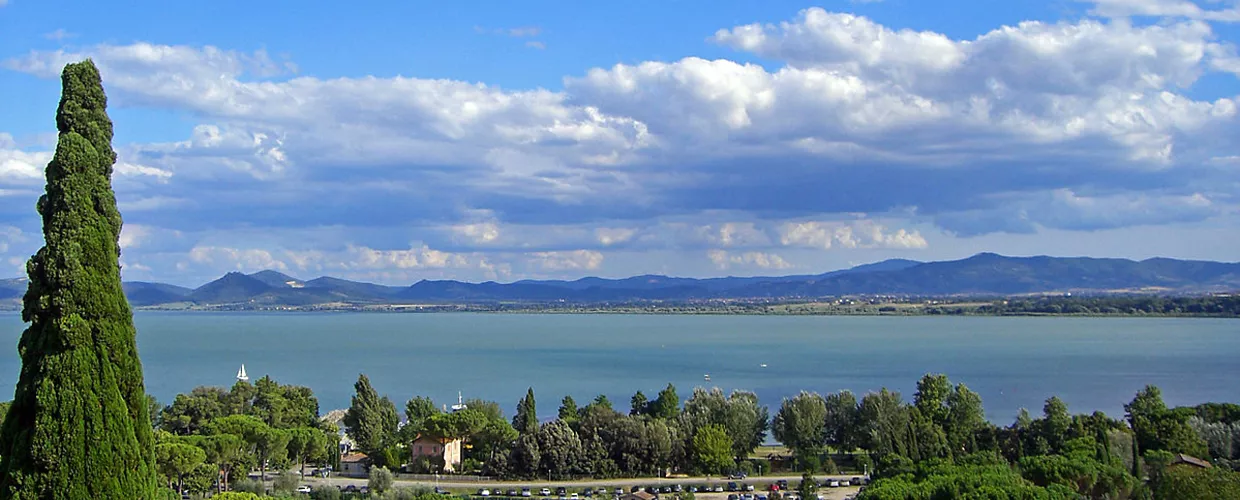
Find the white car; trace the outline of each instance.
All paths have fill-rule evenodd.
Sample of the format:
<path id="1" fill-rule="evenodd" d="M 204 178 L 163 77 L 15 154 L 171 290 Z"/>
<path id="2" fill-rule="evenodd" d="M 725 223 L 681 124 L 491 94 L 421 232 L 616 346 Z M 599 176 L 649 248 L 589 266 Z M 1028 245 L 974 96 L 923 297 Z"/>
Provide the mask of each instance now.
<path id="1" fill-rule="evenodd" d="M 301 493 L 305 493 L 307 494 L 312 492 L 312 490 L 311 486 L 307 485 L 302 485 L 296 489 L 296 492 Z"/>
<path id="2" fill-rule="evenodd" d="M 479 496 L 487 497 L 491 495 L 491 493 L 489 489 L 482 489 L 478 492 Z"/>

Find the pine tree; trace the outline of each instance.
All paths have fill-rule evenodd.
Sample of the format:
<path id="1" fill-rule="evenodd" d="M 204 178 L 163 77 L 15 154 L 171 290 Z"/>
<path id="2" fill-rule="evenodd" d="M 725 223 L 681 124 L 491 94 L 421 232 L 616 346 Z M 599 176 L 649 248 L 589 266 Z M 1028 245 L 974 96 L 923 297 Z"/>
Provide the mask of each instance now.
<path id="1" fill-rule="evenodd" d="M 343 419 L 346 431 L 356 444 L 360 451 L 369 455 L 376 453 L 391 445 L 398 429 L 399 420 L 395 406 L 387 396 L 380 397 L 372 386 L 367 376 L 360 374 L 355 386 L 356 394 L 352 397 L 351 404 Z"/>
<path id="2" fill-rule="evenodd" d="M 521 434 L 536 433 L 539 429 L 539 425 L 536 410 L 535 398 L 532 388 L 529 388 L 525 397 L 519 402 L 516 410 L 516 414 L 513 419 L 513 427 Z"/>
<path id="3" fill-rule="evenodd" d="M 57 114 L 58 144 L 46 171 L 46 192 L 36 204 L 42 219 L 45 244 L 27 264 L 29 283 L 23 302 L 23 320 L 30 323 L 18 343 L 22 365 L 12 405 L 0 433 L 0 499 L 152 499 L 155 495 L 159 479 L 155 467 L 154 444 L 130 307 L 121 289 L 118 240 L 122 223 L 111 187 L 111 176 L 116 158 L 111 146 L 112 124 L 106 112 L 106 98 L 98 69 L 89 60 L 67 65 L 62 72 L 63 91 Z"/>

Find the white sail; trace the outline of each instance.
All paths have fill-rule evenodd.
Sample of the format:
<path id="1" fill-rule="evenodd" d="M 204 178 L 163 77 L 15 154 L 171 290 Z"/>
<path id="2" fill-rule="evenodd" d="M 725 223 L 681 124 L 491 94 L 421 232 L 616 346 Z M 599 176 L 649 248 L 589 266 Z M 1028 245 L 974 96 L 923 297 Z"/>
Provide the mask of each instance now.
<path id="1" fill-rule="evenodd" d="M 238 380 L 243 381 L 248 381 L 249 378 L 245 370 L 244 364 L 242 364 L 236 376 Z"/>

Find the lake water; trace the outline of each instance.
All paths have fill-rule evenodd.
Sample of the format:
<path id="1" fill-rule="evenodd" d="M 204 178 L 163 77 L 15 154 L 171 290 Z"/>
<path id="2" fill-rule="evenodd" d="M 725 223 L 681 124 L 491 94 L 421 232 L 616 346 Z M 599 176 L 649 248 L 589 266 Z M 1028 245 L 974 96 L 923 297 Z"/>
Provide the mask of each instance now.
<path id="1" fill-rule="evenodd" d="M 439 404 L 453 404 L 457 395 L 499 401 L 509 414 L 530 385 L 535 389 L 540 417 L 553 417 L 563 395 L 571 394 L 581 405 L 602 392 L 620 409 L 628 409 L 630 396 L 639 388 L 651 398 L 670 381 L 684 399 L 696 385 L 752 390 L 775 411 L 781 399 L 806 389 L 823 393 L 849 389 L 859 394 L 888 386 L 911 399 L 917 379 L 926 372 L 941 372 L 981 393 L 990 420 L 1009 424 L 1021 406 L 1037 413 L 1048 396 L 1059 395 L 1074 412 L 1102 411 L 1121 417 L 1122 407 L 1146 383 L 1160 386 L 1169 405 L 1194 404 L 1206 401 L 1240 402 L 1240 321 L 1214 319 L 928 317 L 645 316 L 624 315 L 265 313 L 138 312 L 135 318 L 148 391 L 165 403 L 198 385 L 231 385 L 242 362 L 253 380 L 268 374 L 280 382 L 310 386 L 319 398 L 323 412 L 348 405 L 358 373 L 366 373 L 380 392 L 390 395 L 401 410 L 412 395 L 429 395 Z M 8 400 L 20 366 L 15 344 L 24 326 L 16 314 L 1 314 L 0 384 Z"/>

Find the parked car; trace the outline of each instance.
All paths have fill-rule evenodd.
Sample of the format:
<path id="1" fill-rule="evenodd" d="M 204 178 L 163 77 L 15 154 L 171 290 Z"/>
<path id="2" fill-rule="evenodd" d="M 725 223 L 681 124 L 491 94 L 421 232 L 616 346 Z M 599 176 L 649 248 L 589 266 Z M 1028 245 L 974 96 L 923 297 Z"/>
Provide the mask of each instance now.
<path id="1" fill-rule="evenodd" d="M 578 493 L 571 493 L 569 496 L 570 500 L 577 500 L 580 498 Z"/>
<path id="2" fill-rule="evenodd" d="M 757 495 L 756 499 L 759 500 L 768 500 L 768 496 L 767 495 L 763 495 L 759 494 L 761 495 Z"/>
<path id="3" fill-rule="evenodd" d="M 619 487 L 615 488 L 615 489 L 613 493 L 618 496 L 623 495 L 624 493 L 624 489 Z"/>
<path id="4" fill-rule="evenodd" d="M 776 492 L 781 490 L 780 486 L 776 483 L 773 483 L 768 485 L 767 490 L 772 492 Z"/>
<path id="5" fill-rule="evenodd" d="M 736 482 L 729 482 L 727 485 L 727 491 L 732 492 L 739 491 L 739 488 Z"/>
<path id="6" fill-rule="evenodd" d="M 688 487 L 688 491 L 691 493 L 696 493 L 699 491 L 697 486 L 694 486 L 692 485 Z"/>
<path id="7" fill-rule="evenodd" d="M 477 495 L 480 496 L 487 497 L 491 495 L 491 491 L 488 489 L 483 488 L 485 489 L 482 489 L 478 490 Z"/>
<path id="8" fill-rule="evenodd" d="M 729 500 L 739 500 L 739 495 L 735 494 L 729 494 L 727 498 Z"/>
<path id="9" fill-rule="evenodd" d="M 734 472 L 729 475 L 729 479 L 733 479 L 742 480 L 746 478 L 747 474 L 741 471 L 737 471 L 735 472 Z"/>
<path id="10" fill-rule="evenodd" d="M 551 495 L 551 490 L 548 488 L 542 488 L 540 491 L 540 495 L 545 497 Z"/>
<path id="11" fill-rule="evenodd" d="M 787 490 L 789 486 L 789 485 L 787 480 L 778 480 L 777 483 L 780 488 L 780 489 Z"/>
<path id="12" fill-rule="evenodd" d="M 660 494 L 661 493 L 672 493 L 672 490 L 673 491 L 671 486 L 665 486 L 667 485 L 663 486 L 659 489 Z"/>
<path id="13" fill-rule="evenodd" d="M 528 488 L 523 488 L 521 491 L 520 496 L 525 497 L 532 497 L 532 493 L 530 489 Z"/>
<path id="14" fill-rule="evenodd" d="M 595 491 L 596 494 L 601 495 L 605 495 L 608 493 L 608 489 L 604 487 L 598 487 Z"/>
<path id="15" fill-rule="evenodd" d="M 719 485 L 715 485 L 712 489 L 713 492 L 718 493 L 723 492 L 724 490 L 723 486 Z"/>
<path id="16" fill-rule="evenodd" d="M 565 496 L 567 493 L 567 489 L 564 487 L 560 487 L 556 488 L 556 495 L 561 496 Z"/>
<path id="17" fill-rule="evenodd" d="M 313 491 L 312 490 L 311 486 L 307 485 L 302 485 L 296 489 L 296 492 L 301 493 L 310 493 Z"/>
<path id="18" fill-rule="evenodd" d="M 849 481 L 850 485 L 857 486 L 861 485 L 863 481 L 861 477 L 852 477 Z"/>

